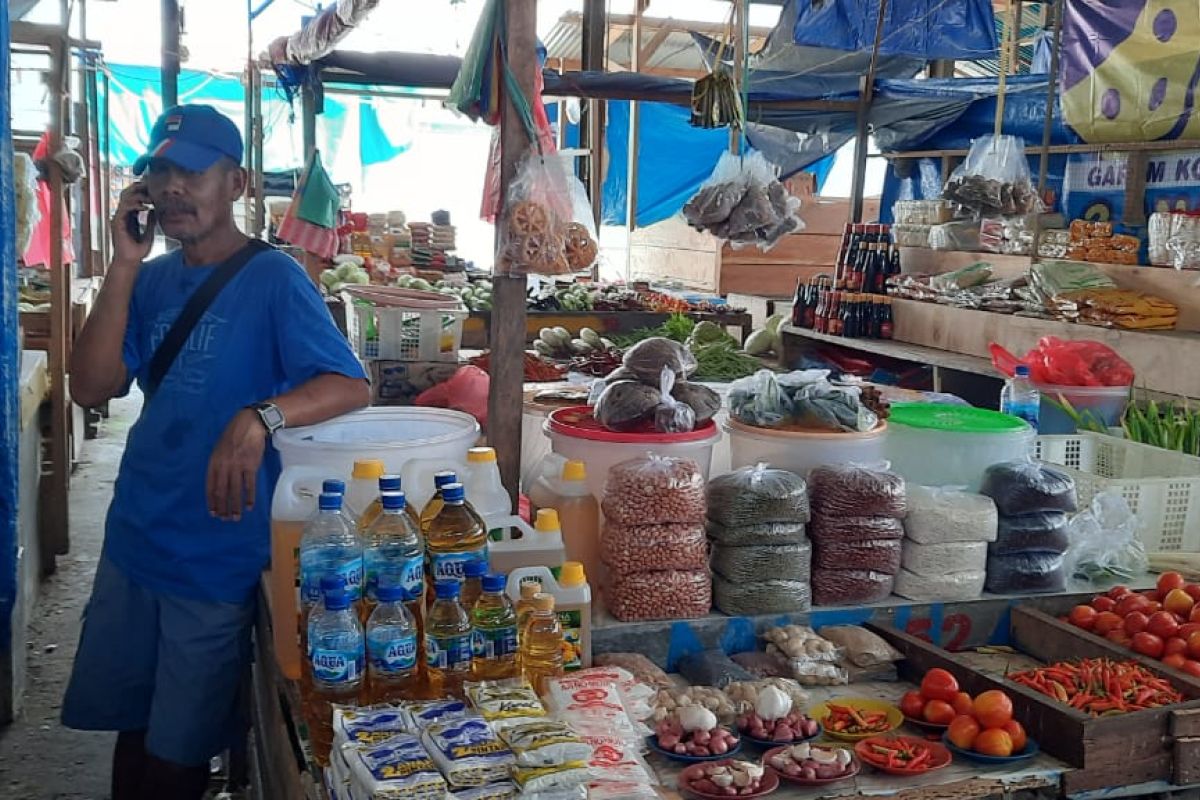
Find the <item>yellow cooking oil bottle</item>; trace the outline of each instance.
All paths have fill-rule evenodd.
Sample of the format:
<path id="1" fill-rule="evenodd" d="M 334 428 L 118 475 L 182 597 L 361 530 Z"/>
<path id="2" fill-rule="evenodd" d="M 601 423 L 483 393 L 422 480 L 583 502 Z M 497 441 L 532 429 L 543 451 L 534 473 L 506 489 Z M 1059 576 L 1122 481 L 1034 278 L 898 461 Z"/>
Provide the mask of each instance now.
<path id="1" fill-rule="evenodd" d="M 435 585 L 435 600 L 428 613 L 425 629 L 425 646 L 429 697 L 461 696 L 464 682 L 472 678 L 473 645 L 472 626 L 469 615 L 460 602 L 461 581 L 452 578 L 437 581 Z"/>
<path id="2" fill-rule="evenodd" d="M 543 474 L 528 491 L 534 517 L 543 509 L 557 510 L 566 560 L 582 562 L 587 574 L 595 581 L 603 574 L 600 547 L 600 517 L 599 504 L 589 488 L 587 470 L 584 461 L 566 460 L 557 474 Z M 547 462 L 543 469 L 549 472 L 557 460 Z"/>
<path id="3" fill-rule="evenodd" d="M 521 634 L 535 608 L 533 600 L 535 596 L 543 591 L 542 583 L 536 581 L 531 581 L 520 584 L 520 595 L 515 605 L 515 610 L 517 617 L 518 640 L 520 640 Z"/>
<path id="4" fill-rule="evenodd" d="M 442 492 L 445 486 L 458 482 L 457 474 L 451 470 L 446 470 L 435 473 L 434 477 L 435 493 L 422 509 L 419 515 L 420 524 L 422 532 L 426 532 L 428 526 L 441 510 L 443 506 Z"/>
<path id="5" fill-rule="evenodd" d="M 463 486 L 459 483 L 450 483 L 441 488 L 442 507 L 423 529 L 425 537 L 429 579 L 435 583 L 444 579 L 465 580 L 465 564 L 476 561 L 487 564 L 487 531 L 483 523 L 467 504 Z"/>
<path id="6" fill-rule="evenodd" d="M 533 566 L 516 569 L 509 573 L 507 590 L 510 600 L 516 601 L 520 599 L 523 585 L 537 581 L 545 592 L 555 597 L 556 611 L 562 626 L 563 637 L 564 667 L 569 672 L 592 666 L 591 605 L 591 590 L 585 569 L 580 562 L 568 561 L 563 564 L 557 579 L 550 569 L 544 566 Z"/>
<path id="7" fill-rule="evenodd" d="M 488 572 L 489 560 L 473 560 L 465 563 L 463 567 L 463 583 L 460 594 L 460 602 L 470 613 L 483 591 L 483 578 Z"/>
<path id="8" fill-rule="evenodd" d="M 563 646 L 563 629 L 555 610 L 555 600 L 553 596 L 543 592 L 534 597 L 534 610 L 523 633 L 520 654 L 522 675 L 539 694 L 544 694 L 548 688 L 547 683 L 548 679 L 564 675 Z"/>
<path id="9" fill-rule="evenodd" d="M 517 619 L 515 610 L 505 593 L 506 577 L 501 574 L 487 574 L 482 579 L 482 592 L 472 607 L 471 613 L 473 629 L 473 675 L 476 680 L 496 680 L 516 677 L 518 648 Z"/>
<path id="10" fill-rule="evenodd" d="M 397 493 L 402 491 L 402 481 L 400 475 L 390 474 L 382 474 L 378 477 L 377 484 L 378 490 L 371 501 L 366 506 L 358 518 L 357 523 L 357 528 L 360 533 L 368 529 L 371 525 L 383 512 L 382 495 L 390 493 Z M 416 531 L 420 532 L 420 513 L 412 504 L 406 504 L 405 513 Z"/>

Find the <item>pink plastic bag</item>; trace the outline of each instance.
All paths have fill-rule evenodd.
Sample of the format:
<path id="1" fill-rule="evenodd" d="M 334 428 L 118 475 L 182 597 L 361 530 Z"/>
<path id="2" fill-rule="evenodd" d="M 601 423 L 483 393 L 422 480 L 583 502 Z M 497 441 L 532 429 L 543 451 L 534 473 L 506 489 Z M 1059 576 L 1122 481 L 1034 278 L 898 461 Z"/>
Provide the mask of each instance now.
<path id="1" fill-rule="evenodd" d="M 51 218 L 52 194 L 48 183 L 40 179 L 37 182 L 37 193 L 38 207 L 41 217 L 34 229 L 29 246 L 22 257 L 24 264 L 30 267 L 41 266 L 48 269 L 51 264 L 50 252 L 51 248 Z M 67 265 L 75 262 L 70 214 L 63 208 L 60 233 L 62 244 L 62 262 Z M 48 133 L 44 133 L 33 154 L 35 163 L 49 158 Z"/>
<path id="2" fill-rule="evenodd" d="M 1018 365 L 1028 365 L 1033 382 L 1042 384 L 1061 386 L 1129 386 L 1133 383 L 1134 373 L 1132 366 L 1105 344 L 1092 340 L 1069 341 L 1050 336 L 1040 340 L 1021 360 L 995 342 L 990 345 L 993 364 L 999 372 L 1011 377 Z"/>
<path id="3" fill-rule="evenodd" d="M 429 389 L 417 396 L 413 404 L 418 406 L 448 408 L 466 413 L 476 418 L 482 428 L 486 429 L 488 412 L 488 398 L 490 386 L 490 379 L 487 373 L 475 366 L 463 366 L 450 379 Z"/>

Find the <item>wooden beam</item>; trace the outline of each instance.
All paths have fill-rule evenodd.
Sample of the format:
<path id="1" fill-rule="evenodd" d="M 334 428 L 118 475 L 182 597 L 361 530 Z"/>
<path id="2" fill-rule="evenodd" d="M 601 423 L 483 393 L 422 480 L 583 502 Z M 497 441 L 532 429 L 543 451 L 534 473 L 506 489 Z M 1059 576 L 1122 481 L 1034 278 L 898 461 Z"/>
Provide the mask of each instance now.
<path id="1" fill-rule="evenodd" d="M 642 22 L 643 32 L 652 32 L 665 27 L 671 31 L 684 33 L 691 32 L 701 33 L 710 36 L 725 36 L 727 26 L 721 22 L 702 22 L 669 17 L 665 18 L 645 17 Z M 636 14 L 609 14 L 608 19 L 608 27 L 621 33 L 633 27 Z M 750 26 L 749 31 L 751 37 L 764 39 L 772 33 L 772 28 L 764 26 Z M 578 24 L 583 16 L 577 11 L 570 11 L 561 18 L 565 22 Z M 616 40 L 610 38 L 610 43 Z"/>
<path id="2" fill-rule="evenodd" d="M 1051 42 L 1051 61 L 1047 84 L 1047 92 L 1041 152 L 1039 162 L 1039 170 L 1038 189 L 1039 195 L 1044 195 L 1048 177 L 1049 161 L 1049 149 L 1053 131 L 1054 109 L 1056 100 L 1060 66 L 1061 31 L 1063 15 L 1062 0 L 1053 0 L 1042 5 L 1043 13 L 1053 14 L 1053 28 Z"/>
<path id="3" fill-rule="evenodd" d="M 643 70 L 649 63 L 651 59 L 657 52 L 669 37 L 671 33 L 671 29 L 663 27 L 655 31 L 649 42 L 645 46 L 640 48 L 639 57 L 639 63 Z"/>
<path id="4" fill-rule="evenodd" d="M 51 290 L 49 361 L 51 380 L 51 424 L 49 492 L 44 530 L 43 571 L 53 571 L 54 556 L 65 554 L 69 551 L 69 478 L 71 467 L 70 422 L 71 407 L 67 383 L 71 310 L 70 269 L 64 262 L 61 232 L 64 212 L 64 182 L 61 168 L 53 158 L 47 160 L 50 194 L 50 254 L 49 275 Z M 50 76 L 50 110 L 49 153 L 56 153 L 62 144 L 65 110 L 69 107 L 70 63 L 64 37 L 51 44 L 53 66 Z"/>
<path id="5" fill-rule="evenodd" d="M 1122 152 L 1168 152 L 1200 149 L 1200 140 L 1156 140 L 1147 142 L 1121 142 L 1063 145 L 1052 145 L 1045 149 L 1051 154 L 1105 153 Z M 968 149 L 936 149 L 930 150 L 881 153 L 876 156 L 890 159 L 905 158 L 924 158 L 961 157 L 968 154 Z M 1026 152 L 1042 149 L 1039 146 L 1026 146 Z"/>
<path id="6" fill-rule="evenodd" d="M 627 159 L 626 213 L 627 229 L 632 232 L 637 229 L 638 173 L 638 165 L 640 146 L 640 108 L 637 100 L 629 100 L 629 121 Z M 642 31 L 641 20 L 650 0 L 636 0 L 636 11 L 631 32 L 631 68 L 634 73 L 640 70 L 640 46 Z"/>
<path id="7" fill-rule="evenodd" d="M 873 98 L 874 83 L 883 31 L 888 0 L 880 0 L 874 41 L 867 73 L 863 80 L 857 114 L 857 125 L 854 155 L 854 168 L 852 183 L 850 222 L 855 223 L 861 222 L 864 201 L 866 161 L 869 145 L 868 115 Z"/>
<path id="8" fill-rule="evenodd" d="M 600 228 L 602 214 L 604 139 L 604 122 L 607 105 L 602 101 L 590 100 L 584 105 L 580 129 L 582 145 L 589 151 L 586 167 L 586 182 L 596 227 Z M 602 69 L 606 56 L 606 21 L 604 0 L 584 0 L 584 12 L 582 26 L 583 43 L 581 52 L 583 69 L 591 71 Z"/>
<path id="9" fill-rule="evenodd" d="M 746 65 L 748 42 L 748 28 L 749 0 L 733 0 L 733 34 L 735 38 L 734 49 L 734 86 L 740 97 L 745 98 Z M 741 152 L 742 130 L 737 126 L 730 125 L 730 152 L 737 155 Z M 743 108 L 743 113 L 748 116 L 748 109 Z"/>
<path id="10" fill-rule="evenodd" d="M 161 70 L 161 91 L 164 111 L 178 104 L 178 80 L 180 69 L 180 14 L 178 0 L 161 0 L 162 51 Z"/>
<path id="11" fill-rule="evenodd" d="M 502 481 L 512 499 L 515 509 L 520 487 L 520 460 L 521 456 L 526 302 L 527 277 L 496 274 L 494 278 L 494 310 L 491 321 L 490 341 L 492 345 L 488 407 L 488 439 L 497 452 Z M 504 4 L 506 48 L 517 83 L 526 97 L 533 98 L 537 67 L 536 54 L 536 0 L 510 0 Z M 506 198 L 520 161 L 530 146 L 523 123 L 512 102 L 502 88 L 501 151 L 501 197 Z"/>

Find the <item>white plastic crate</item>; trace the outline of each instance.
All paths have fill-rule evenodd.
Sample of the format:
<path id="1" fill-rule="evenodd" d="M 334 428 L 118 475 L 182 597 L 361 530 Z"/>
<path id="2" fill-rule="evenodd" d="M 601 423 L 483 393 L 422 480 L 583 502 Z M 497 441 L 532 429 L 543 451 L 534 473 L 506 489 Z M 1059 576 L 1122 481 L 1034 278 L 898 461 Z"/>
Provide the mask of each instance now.
<path id="1" fill-rule="evenodd" d="M 1200 458 L 1093 432 L 1065 436 L 1038 436 L 1035 458 L 1063 468 L 1075 479 L 1081 508 L 1086 507 L 1095 495 L 1107 490 L 1118 491 L 1139 519 L 1141 540 L 1148 551 L 1200 552 Z"/>
<path id="2" fill-rule="evenodd" d="M 347 334 L 356 354 L 363 360 L 437 361 L 458 362 L 463 324 L 469 314 L 456 298 L 431 293 L 356 287 L 345 291 Z"/>

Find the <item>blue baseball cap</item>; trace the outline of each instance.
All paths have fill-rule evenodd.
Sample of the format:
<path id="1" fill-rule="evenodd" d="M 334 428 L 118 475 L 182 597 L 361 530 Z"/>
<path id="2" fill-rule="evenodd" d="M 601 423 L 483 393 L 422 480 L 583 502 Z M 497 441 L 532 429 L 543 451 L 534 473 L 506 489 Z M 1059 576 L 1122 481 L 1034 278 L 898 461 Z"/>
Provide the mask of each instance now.
<path id="1" fill-rule="evenodd" d="M 137 159 L 133 166 L 134 175 L 141 175 L 152 159 L 162 158 L 188 171 L 203 172 L 225 155 L 240 165 L 243 157 L 243 144 L 240 132 L 231 120 L 209 105 L 190 104 L 175 106 L 166 111 L 152 127 L 148 152 Z"/>

